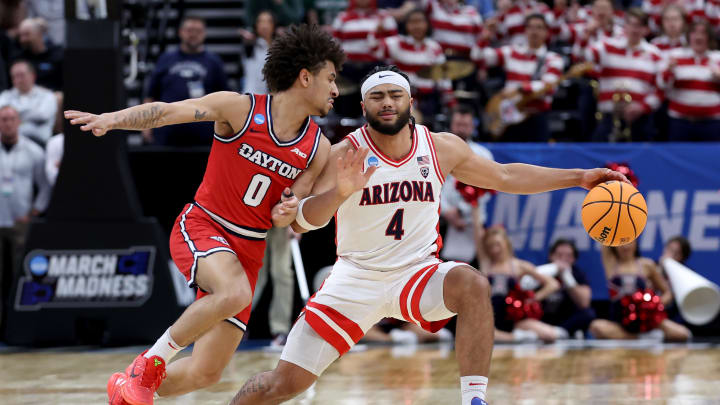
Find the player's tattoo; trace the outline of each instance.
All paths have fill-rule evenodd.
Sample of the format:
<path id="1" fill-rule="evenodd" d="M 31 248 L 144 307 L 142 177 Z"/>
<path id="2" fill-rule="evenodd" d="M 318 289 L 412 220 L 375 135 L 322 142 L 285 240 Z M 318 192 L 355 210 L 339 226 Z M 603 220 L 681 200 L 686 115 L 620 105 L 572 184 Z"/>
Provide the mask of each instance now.
<path id="1" fill-rule="evenodd" d="M 116 115 L 113 124 L 113 128 L 120 129 L 144 129 L 155 128 L 160 120 L 164 113 L 163 108 L 157 105 L 152 105 L 138 110 Z"/>
<path id="2" fill-rule="evenodd" d="M 201 110 L 196 110 L 195 113 L 195 120 L 200 120 L 204 119 L 207 114 L 207 111 L 201 112 L 199 111 Z"/>
<path id="3" fill-rule="evenodd" d="M 251 377 L 238 392 L 229 405 L 237 405 L 241 403 L 240 401 L 245 397 L 250 396 L 256 393 L 261 393 L 269 389 L 269 385 L 264 382 L 265 373 Z"/>

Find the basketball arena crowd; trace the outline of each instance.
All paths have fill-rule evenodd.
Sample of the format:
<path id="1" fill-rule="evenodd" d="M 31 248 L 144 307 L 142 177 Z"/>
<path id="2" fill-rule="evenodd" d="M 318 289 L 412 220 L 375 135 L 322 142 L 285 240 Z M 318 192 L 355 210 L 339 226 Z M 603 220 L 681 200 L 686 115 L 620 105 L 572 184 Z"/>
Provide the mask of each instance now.
<path id="1" fill-rule="evenodd" d="M 176 101 L 224 90 L 255 93 L 268 92 L 261 73 L 270 41 L 288 26 L 305 22 L 322 26 L 340 42 L 348 58 L 336 80 L 340 94 L 330 115 L 316 119 L 333 144 L 364 122 L 360 105 L 360 80 L 377 65 L 395 65 L 409 76 L 413 89 L 415 121 L 435 131 L 449 131 L 465 139 L 477 153 L 492 159 L 491 152 L 481 144 L 500 142 L 704 142 L 720 140 L 720 0 L 311 0 L 246 0 L 237 7 L 244 7 L 244 22 L 232 30 L 239 54 L 229 61 L 204 47 L 210 22 L 191 13 L 181 14 L 170 25 L 173 40 L 145 63 L 145 73 L 135 102 Z M 662 257 L 641 258 L 636 243 L 602 250 L 612 304 L 602 315 L 594 308 L 586 274 L 575 265 L 579 253 L 571 240 L 557 239 L 548 248 L 548 265 L 515 259 L 510 239 L 502 226 L 486 227 L 484 208 L 491 194 L 446 182 L 441 215 L 447 242 L 440 257 L 468 262 L 488 272 L 492 279 L 497 341 L 546 341 L 571 338 L 655 339 L 687 342 L 694 335 L 673 302 L 673 293 L 661 264 L 666 257 L 683 264 L 693 251 L 683 234 L 667 240 Z M 46 209 L 63 155 L 63 92 L 72 91 L 63 87 L 64 1 L 47 0 L 0 0 L 0 169 L 3 176 L 0 216 L 2 269 L 17 266 L 27 223 Z M 262 269 L 261 285 L 272 276 L 274 289 L 269 322 L 274 344 L 282 344 L 293 321 L 293 278 L 288 241 L 296 236 L 284 231 L 271 233 L 266 256 L 272 269 Z M 170 147 L 209 147 L 212 141 L 212 123 L 195 123 L 148 130 L 134 136 L 137 144 Z M 368 333 L 365 340 L 398 343 L 452 339 L 451 330 L 431 334 L 414 325 L 386 319 Z M 23 179 L 4 180 L 15 165 L 23 167 Z M 628 308 L 648 306 L 643 316 Z M 3 269 L 0 279 L 8 279 L 12 272 Z"/>

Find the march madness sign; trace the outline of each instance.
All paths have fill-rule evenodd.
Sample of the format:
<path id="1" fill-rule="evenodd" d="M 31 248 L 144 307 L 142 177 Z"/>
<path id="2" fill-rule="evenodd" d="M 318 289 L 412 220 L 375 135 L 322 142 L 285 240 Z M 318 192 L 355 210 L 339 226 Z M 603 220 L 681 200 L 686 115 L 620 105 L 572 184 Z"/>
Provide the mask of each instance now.
<path id="1" fill-rule="evenodd" d="M 123 250 L 34 250 L 28 253 L 23 264 L 24 274 L 19 281 L 15 305 L 16 310 L 34 311 L 46 308 L 132 307 L 141 305 L 151 296 L 153 276 L 152 270 L 155 258 L 155 246 L 141 246 Z"/>

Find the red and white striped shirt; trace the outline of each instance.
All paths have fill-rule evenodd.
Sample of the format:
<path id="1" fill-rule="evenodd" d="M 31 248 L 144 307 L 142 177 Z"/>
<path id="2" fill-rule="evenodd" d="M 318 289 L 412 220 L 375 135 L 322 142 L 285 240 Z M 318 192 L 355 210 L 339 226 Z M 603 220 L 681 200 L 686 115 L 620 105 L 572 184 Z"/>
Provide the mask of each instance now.
<path id="1" fill-rule="evenodd" d="M 498 39 L 504 44 L 519 45 L 523 45 L 527 43 L 527 39 L 525 35 L 525 19 L 528 14 L 539 13 L 544 16 L 549 28 L 551 34 L 557 31 L 555 19 L 553 11 L 544 3 L 534 0 L 517 0 L 509 9 L 498 15 Z"/>
<path id="2" fill-rule="evenodd" d="M 371 33 L 378 39 L 390 36 L 397 35 L 397 25 L 393 17 L 383 10 L 369 10 L 350 10 L 340 13 L 333 22 L 333 36 L 340 42 L 348 60 L 354 62 L 372 62 L 377 60 L 372 52 Z"/>
<path id="3" fill-rule="evenodd" d="M 617 93 L 628 93 L 632 97 L 632 101 L 640 103 L 648 113 L 657 108 L 660 103 L 660 94 L 657 84 L 657 78 L 660 67 L 661 53 L 656 47 L 643 40 L 634 49 L 630 49 L 626 38 L 604 40 L 589 47 L 586 51 L 586 59 L 594 63 L 596 71 L 599 75 L 599 85 L 598 108 L 601 112 L 608 113 L 613 111 L 613 95 Z"/>
<path id="4" fill-rule="evenodd" d="M 649 16 L 649 26 L 652 33 L 658 34 L 662 32 L 662 13 L 666 6 L 673 4 L 677 4 L 683 8 L 689 21 L 693 21 L 705 18 L 705 0 L 643 0 L 641 9 Z"/>
<path id="5" fill-rule="evenodd" d="M 580 23 L 570 26 L 570 38 L 573 43 L 572 56 L 574 60 L 583 60 L 589 47 L 600 42 L 608 40 L 618 40 L 624 38 L 624 29 L 621 24 L 613 23 L 612 27 L 597 30 L 591 35 L 587 35 L 586 31 L 587 27 L 587 23 Z"/>
<path id="6" fill-rule="evenodd" d="M 576 24 L 588 22 L 589 16 L 588 9 L 584 7 L 580 7 L 575 10 L 569 7 L 564 9 L 552 9 L 555 25 L 552 30 L 553 40 L 560 40 L 568 42 L 573 42 L 575 39 L 570 37 L 570 27 Z"/>
<path id="7" fill-rule="evenodd" d="M 550 51 L 544 46 L 536 50 L 531 50 L 527 45 L 511 45 L 494 48 L 478 44 L 472 51 L 471 58 L 478 64 L 480 68 L 496 66 L 502 66 L 506 73 L 505 89 L 520 89 L 527 92 L 534 92 L 539 91 L 549 84 L 555 85 L 559 80 L 564 68 L 562 56 Z M 546 111 L 550 109 L 552 101 L 552 90 L 542 98 L 528 104 L 527 108 L 539 111 Z M 539 73 L 540 80 L 532 80 L 538 68 L 538 57 L 546 55 Z"/>
<path id="8" fill-rule="evenodd" d="M 560 39 L 561 40 L 573 43 L 582 39 L 587 25 L 592 20 L 593 14 L 592 6 L 586 6 L 579 9 L 574 20 L 558 24 Z M 608 38 L 623 36 L 625 19 L 623 10 L 614 10 L 611 28 L 604 30 L 604 33 L 599 33 L 591 39 L 590 37 L 590 42 L 601 40 Z M 588 46 L 587 42 L 581 46 Z"/>
<path id="9" fill-rule="evenodd" d="M 714 26 L 716 33 L 720 33 L 719 25 L 720 27 L 720 0 L 707 0 L 705 6 L 705 16 L 710 23 L 713 28 Z"/>
<path id="10" fill-rule="evenodd" d="M 419 77 L 416 73 L 423 68 L 438 64 L 444 63 L 446 59 L 440 44 L 431 38 L 424 38 L 421 43 L 409 36 L 400 35 L 386 38 L 380 44 L 378 58 L 387 62 L 396 65 L 399 69 L 407 73 L 410 79 L 410 84 L 414 86 L 420 93 L 431 93 L 437 88 L 443 90 L 451 90 L 451 82 L 448 80 L 444 80 L 437 83 L 433 80 Z"/>
<path id="11" fill-rule="evenodd" d="M 661 71 L 660 80 L 669 101 L 669 115 L 678 118 L 691 118 L 720 119 L 720 80 L 712 76 L 712 67 L 720 68 L 720 51 L 708 51 L 703 55 L 697 55 L 691 48 L 681 48 L 669 51 L 669 57 L 665 62 Z M 670 60 L 676 60 L 675 68 L 669 68 Z"/>
<path id="12" fill-rule="evenodd" d="M 650 43 L 655 46 L 662 51 L 664 55 L 669 51 L 679 48 L 685 47 L 687 44 L 686 36 L 682 35 L 680 37 L 673 39 L 669 38 L 667 35 L 664 35 L 653 38 Z"/>
<path id="13" fill-rule="evenodd" d="M 454 7 L 450 8 L 440 4 L 438 0 L 423 0 L 422 4 L 429 18 L 433 32 L 432 37 L 446 50 L 450 49 L 461 55 L 469 55 L 471 49 L 473 45 L 477 40 L 482 30 L 482 18 L 478 12 L 474 7 L 458 5 Z"/>

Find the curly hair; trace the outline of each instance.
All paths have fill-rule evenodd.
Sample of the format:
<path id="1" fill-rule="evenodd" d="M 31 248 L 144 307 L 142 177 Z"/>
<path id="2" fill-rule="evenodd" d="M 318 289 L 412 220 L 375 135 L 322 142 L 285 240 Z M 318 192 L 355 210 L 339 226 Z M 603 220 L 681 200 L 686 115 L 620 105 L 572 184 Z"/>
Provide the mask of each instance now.
<path id="1" fill-rule="evenodd" d="M 316 25 L 303 24 L 290 26 L 285 33 L 275 38 L 270 46 L 262 72 L 270 92 L 280 92 L 289 89 L 294 83 L 302 69 L 306 69 L 316 75 L 324 66 L 327 61 L 331 61 L 339 71 L 345 59 L 345 55 L 340 45 L 331 36 Z"/>

